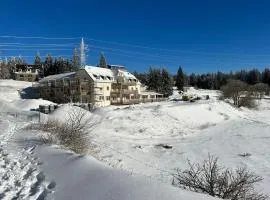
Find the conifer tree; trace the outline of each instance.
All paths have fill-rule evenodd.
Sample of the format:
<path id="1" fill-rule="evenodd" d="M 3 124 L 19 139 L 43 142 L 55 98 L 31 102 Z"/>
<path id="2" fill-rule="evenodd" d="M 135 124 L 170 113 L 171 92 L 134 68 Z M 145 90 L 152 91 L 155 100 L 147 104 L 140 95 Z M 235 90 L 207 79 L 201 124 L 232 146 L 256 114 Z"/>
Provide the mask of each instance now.
<path id="1" fill-rule="evenodd" d="M 80 56 L 78 51 L 75 47 L 73 54 L 72 63 L 72 71 L 76 71 L 79 70 L 80 66 Z"/>
<path id="2" fill-rule="evenodd" d="M 173 94 L 173 80 L 172 75 L 171 77 L 169 73 L 166 69 L 162 69 L 161 74 L 161 90 L 160 92 L 166 97 L 167 97 Z"/>
<path id="3" fill-rule="evenodd" d="M 103 68 L 107 68 L 106 58 L 105 57 L 103 53 L 101 53 L 100 60 L 99 67 Z"/>
<path id="4" fill-rule="evenodd" d="M 185 81 L 185 76 L 183 72 L 181 65 L 178 69 L 177 75 L 176 78 L 176 86 L 178 89 L 179 90 L 183 91 L 183 89 Z"/>
<path id="5" fill-rule="evenodd" d="M 52 75 L 53 74 L 52 70 L 53 72 L 53 59 L 51 55 L 52 54 L 47 54 L 45 59 L 44 66 L 44 76 Z"/>
<path id="6" fill-rule="evenodd" d="M 35 65 L 40 66 L 42 65 L 41 57 L 39 52 L 37 52 L 35 58 L 34 63 Z"/>

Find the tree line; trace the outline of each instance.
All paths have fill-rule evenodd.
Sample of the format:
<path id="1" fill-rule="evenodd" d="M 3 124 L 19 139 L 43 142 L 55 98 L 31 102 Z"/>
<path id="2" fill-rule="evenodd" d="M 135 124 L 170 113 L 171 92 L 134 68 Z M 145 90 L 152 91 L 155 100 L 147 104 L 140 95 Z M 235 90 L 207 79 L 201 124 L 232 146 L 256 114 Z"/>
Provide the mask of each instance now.
<path id="1" fill-rule="evenodd" d="M 51 75 L 63 73 L 68 72 L 77 71 L 80 67 L 80 58 L 79 53 L 77 49 L 75 49 L 73 53 L 72 59 L 65 58 L 63 57 L 54 57 L 50 54 L 47 54 L 44 60 L 42 60 L 40 55 L 37 51 L 33 64 L 39 69 L 40 77 L 45 77 Z M 0 62 L 0 78 L 5 79 L 13 79 L 16 67 L 16 65 L 27 64 L 29 64 L 21 57 L 14 57 L 7 59 L 4 61 Z"/>
<path id="2" fill-rule="evenodd" d="M 218 90 L 223 86 L 227 84 L 229 80 L 237 80 L 241 81 L 250 85 L 254 85 L 260 83 L 262 83 L 270 85 L 270 70 L 269 68 L 265 68 L 262 72 L 257 69 L 245 70 L 241 70 L 239 71 L 226 73 L 218 71 L 219 72 L 213 73 L 197 74 L 193 73 L 189 75 L 181 74 L 177 74 L 174 78 L 176 79 L 174 80 L 181 79 L 183 83 L 184 81 L 184 85 L 194 86 L 195 87 L 205 89 L 213 89 Z"/>
<path id="3" fill-rule="evenodd" d="M 179 67 L 176 75 L 170 76 L 173 80 L 173 86 L 176 86 L 179 90 L 183 90 L 183 86 L 192 86 L 197 88 L 206 89 L 211 89 L 220 90 L 221 87 L 227 84 L 229 80 L 238 80 L 250 85 L 254 85 L 260 83 L 262 83 L 270 85 L 270 68 L 265 68 L 262 72 L 257 69 L 247 70 L 242 70 L 234 72 L 226 73 L 219 71 L 215 73 L 208 73 L 198 74 L 192 73 L 188 75 L 183 71 L 182 67 Z M 134 74 L 141 82 L 143 84 L 156 91 L 160 90 L 160 85 L 162 81 L 158 78 L 160 73 L 154 69 L 150 67 L 148 72 L 140 73 L 134 72 Z M 156 74 L 153 76 L 157 78 L 152 78 L 152 74 Z"/>
<path id="4" fill-rule="evenodd" d="M 173 76 L 164 68 L 156 68 L 150 67 L 147 73 L 141 73 L 133 72 L 134 76 L 144 85 L 148 87 L 147 88 L 148 90 L 152 90 L 159 93 L 163 94 L 166 98 L 167 97 L 173 94 L 173 87 L 174 85 L 173 80 Z"/>

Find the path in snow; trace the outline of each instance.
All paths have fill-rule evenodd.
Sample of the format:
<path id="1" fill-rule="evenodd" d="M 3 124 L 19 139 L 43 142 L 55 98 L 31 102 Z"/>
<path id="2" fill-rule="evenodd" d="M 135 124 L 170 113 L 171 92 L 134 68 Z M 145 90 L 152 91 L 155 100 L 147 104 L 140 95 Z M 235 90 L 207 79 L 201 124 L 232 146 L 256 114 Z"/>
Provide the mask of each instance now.
<path id="1" fill-rule="evenodd" d="M 39 165 L 42 163 L 32 154 L 36 146 L 29 146 L 22 149 L 17 148 L 12 139 L 18 130 L 19 132 L 18 126 L 22 126 L 19 118 L 15 118 L 11 116 L 5 116 L 4 120 L 2 115 L 0 117 L 0 127 L 3 132 L 0 136 L 0 199 L 7 200 L 14 199 L 19 199 L 40 200 L 44 199 L 48 194 L 52 193 L 56 183 L 52 181 L 53 182 L 48 182 L 43 172 L 39 170 Z"/>

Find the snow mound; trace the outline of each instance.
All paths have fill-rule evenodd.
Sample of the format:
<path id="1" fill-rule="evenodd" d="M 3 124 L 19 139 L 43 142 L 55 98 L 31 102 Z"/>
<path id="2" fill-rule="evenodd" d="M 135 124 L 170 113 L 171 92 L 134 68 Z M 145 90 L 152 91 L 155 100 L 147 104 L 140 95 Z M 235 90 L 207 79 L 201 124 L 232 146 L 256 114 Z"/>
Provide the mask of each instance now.
<path id="1" fill-rule="evenodd" d="M 37 109 L 39 105 L 50 104 L 54 104 L 51 102 L 46 100 L 40 99 L 22 99 L 20 95 L 20 91 L 24 89 L 32 86 L 32 83 L 28 82 L 11 80 L 0 80 L 0 94 L 1 92 L 0 99 L 0 108 L 1 112 L 14 112 L 29 111 L 32 109 Z"/>
<path id="2" fill-rule="evenodd" d="M 73 113 L 81 114 L 84 115 L 83 119 L 86 120 L 90 120 L 92 117 L 93 116 L 92 113 L 84 109 L 77 106 L 74 106 L 70 104 L 66 104 L 62 105 L 59 105 L 61 106 L 52 113 L 53 114 L 48 115 L 48 119 L 53 120 L 55 120 L 65 122 L 69 120 Z"/>

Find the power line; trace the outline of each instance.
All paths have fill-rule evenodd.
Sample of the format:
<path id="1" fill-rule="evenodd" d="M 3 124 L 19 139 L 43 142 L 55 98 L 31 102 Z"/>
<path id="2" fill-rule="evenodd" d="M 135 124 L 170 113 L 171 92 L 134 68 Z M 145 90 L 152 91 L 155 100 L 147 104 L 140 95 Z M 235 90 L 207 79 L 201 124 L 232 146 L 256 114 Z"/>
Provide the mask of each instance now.
<path id="1" fill-rule="evenodd" d="M 236 54 L 232 53 L 224 53 L 212 52 L 198 51 L 180 50 L 166 49 L 162 48 L 158 48 L 146 46 L 130 44 L 116 42 L 103 40 L 99 40 L 91 38 L 87 38 L 86 36 L 86 40 L 99 42 L 102 43 L 112 44 L 117 45 L 138 48 L 154 50 L 164 51 L 176 53 L 189 53 L 205 55 L 222 55 L 233 56 Z M 269 55 L 248 54 L 245 55 L 248 56 L 268 56 L 269 58 Z"/>
<path id="2" fill-rule="evenodd" d="M 192 58 L 188 58 L 185 56 L 178 57 L 174 56 L 160 55 L 154 55 L 142 53 L 136 53 L 125 51 L 120 50 L 122 51 L 120 53 L 116 51 L 110 51 L 110 48 L 106 48 L 108 51 L 104 50 L 105 48 L 97 48 L 92 46 L 92 49 L 100 49 L 105 53 L 117 55 L 125 57 L 130 57 L 137 58 L 141 60 L 155 60 L 159 61 L 161 60 L 172 63 L 173 62 L 178 62 L 182 61 L 187 62 L 192 62 L 195 60 Z M 200 60 L 207 64 L 220 64 L 221 62 L 225 63 L 224 59 L 218 58 L 200 58 Z M 237 60 L 243 62 L 247 62 L 251 63 L 252 62 L 256 62 L 256 60 L 252 60 L 251 58 L 248 59 L 232 58 L 229 60 Z"/>
<path id="3" fill-rule="evenodd" d="M 124 48 L 115 48 L 93 45 L 89 45 L 93 50 L 96 49 L 106 50 L 107 53 L 113 54 L 125 57 L 134 57 L 143 60 L 156 60 L 158 61 L 163 60 L 168 63 L 173 63 L 182 61 L 186 62 L 187 61 L 195 61 L 191 55 L 176 55 L 174 54 L 187 53 L 192 53 L 205 55 L 214 56 L 210 58 L 206 57 L 198 58 L 201 60 L 205 60 L 204 63 L 208 62 L 210 64 L 218 64 L 226 62 L 232 60 L 244 62 L 249 62 L 246 64 L 250 64 L 250 62 L 259 62 L 255 59 L 261 59 L 263 58 L 254 58 L 257 57 L 266 57 L 264 59 L 268 59 L 268 55 L 244 54 L 241 55 L 233 54 L 203 52 L 191 51 L 186 51 L 166 49 L 156 48 L 144 46 L 130 44 L 126 44 L 112 41 L 98 40 L 91 38 L 86 37 L 87 40 L 101 42 L 107 44 L 112 44 L 116 45 L 127 46 L 135 48 L 139 48 L 155 50 L 163 51 L 167 52 L 165 54 L 160 52 L 156 54 L 156 53 L 153 54 L 145 53 L 141 51 L 129 51 Z M 35 44 L 29 45 L 31 44 L 17 43 L 4 43 L 1 45 L 11 45 L 6 48 L 0 48 L 0 51 L 13 51 L 17 50 L 28 51 L 67 51 L 72 49 L 64 48 L 47 48 L 50 47 L 67 47 L 70 45 L 75 45 L 75 43 L 61 44 L 57 43 L 49 44 Z M 30 37 L 8 36 L 0 36 L 0 38 L 30 39 L 40 39 L 63 40 L 68 40 L 79 39 L 82 37 L 75 37 L 71 38 L 65 37 L 60 38 L 52 37 Z M 218 57 L 219 55 L 226 56 L 232 56 L 229 58 L 222 58 Z M 17 47 L 18 44 L 18 49 L 13 49 L 13 47 Z M 248 58 L 240 58 L 245 56 Z"/>
<path id="4" fill-rule="evenodd" d="M 10 49 L 0 48 L 0 50 L 9 51 L 19 51 L 17 50 L 32 51 L 42 50 L 45 51 L 43 50 L 52 51 L 65 51 L 70 50 L 72 49 L 62 48 L 64 49 L 59 48 L 58 50 L 58 48 L 52 49 L 34 49 L 24 48 Z"/>
<path id="5" fill-rule="evenodd" d="M 52 37 L 36 36 L 13 36 L 7 35 L 3 35 L 1 36 L 0 37 L 1 38 L 7 38 L 22 39 L 37 39 L 52 40 L 70 40 L 81 39 L 81 37 L 65 37 L 67 38 L 63 37 Z"/>
<path id="6" fill-rule="evenodd" d="M 212 52 L 198 51 L 178 50 L 168 49 L 162 48 L 158 48 L 140 45 L 130 44 L 125 43 L 121 43 L 114 41 L 100 40 L 87 37 L 84 37 L 85 39 L 89 41 L 93 41 L 108 44 L 112 44 L 116 45 L 125 46 L 129 47 L 146 49 L 153 50 L 165 51 L 169 52 L 180 53 L 188 53 L 206 55 L 220 55 L 235 56 L 235 54 L 233 53 L 224 53 Z M 6 38 L 25 39 L 35 39 L 54 40 L 75 40 L 83 38 L 81 37 L 54 37 L 34 36 L 27 36 L 29 37 L 16 36 L 2 35 L 0 38 Z M 246 54 L 246 56 L 268 56 L 270 55 L 266 55 Z"/>
<path id="7" fill-rule="evenodd" d="M 49 46 L 56 47 L 54 46 L 59 47 L 66 47 L 70 46 L 74 47 L 79 44 L 74 43 L 60 44 L 31 44 L 15 43 L 10 43 L 6 44 L 4 43 L 0 43 L 0 46 L 7 47 L 51 47 Z"/>

